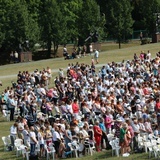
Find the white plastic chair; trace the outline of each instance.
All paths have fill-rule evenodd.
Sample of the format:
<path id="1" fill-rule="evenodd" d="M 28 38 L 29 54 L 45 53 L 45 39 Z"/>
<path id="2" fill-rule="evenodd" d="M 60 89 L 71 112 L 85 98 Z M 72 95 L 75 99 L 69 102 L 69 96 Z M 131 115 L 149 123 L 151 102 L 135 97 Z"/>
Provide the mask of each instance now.
<path id="1" fill-rule="evenodd" d="M 91 144 L 88 140 L 85 140 L 84 143 L 85 148 L 88 154 L 90 154 L 92 157 L 94 150 L 95 152 L 95 146 L 92 142 Z"/>
<path id="2" fill-rule="evenodd" d="M 40 144 L 36 144 L 35 152 L 36 154 L 40 154 Z"/>
<path id="3" fill-rule="evenodd" d="M 111 145 L 112 149 L 112 155 L 113 157 L 115 151 L 116 156 L 120 157 L 119 156 L 119 152 L 121 147 L 119 146 L 118 141 L 119 140 L 112 140 L 108 143 Z"/>
<path id="4" fill-rule="evenodd" d="M 70 147 L 71 155 L 72 157 L 72 153 L 75 153 L 76 157 L 77 155 L 76 149 L 74 149 L 72 143 L 68 143 L 69 149 Z"/>
<path id="5" fill-rule="evenodd" d="M 107 138 L 109 142 L 114 139 L 114 134 L 107 134 Z"/>
<path id="6" fill-rule="evenodd" d="M 48 147 L 45 143 L 44 147 L 46 151 L 47 156 L 47 160 L 51 159 L 50 158 L 50 155 L 52 155 L 53 160 L 54 160 L 55 154 L 55 148 L 50 146 L 49 145 L 49 149 Z"/>
<path id="7" fill-rule="evenodd" d="M 139 136 L 138 136 L 138 140 L 137 138 L 139 148 L 144 148 L 144 142 L 143 137 Z"/>
<path id="8" fill-rule="evenodd" d="M 5 111 L 6 116 L 5 116 L 7 121 L 10 121 L 10 111 L 8 110 Z"/>
<path id="9" fill-rule="evenodd" d="M 14 141 L 14 145 L 16 149 L 16 154 L 18 158 L 19 154 L 20 153 L 22 152 L 22 148 L 19 146 L 22 146 L 23 142 L 23 140 L 21 139 L 17 139 Z"/>
<path id="10" fill-rule="evenodd" d="M 79 145 L 75 139 L 72 143 L 71 143 L 75 153 L 76 159 L 78 157 Z"/>
<path id="11" fill-rule="evenodd" d="M 153 148 L 153 150 L 155 158 L 160 158 L 160 148 L 156 145 L 154 145 Z"/>
<path id="12" fill-rule="evenodd" d="M 4 151 L 7 151 L 8 149 L 9 144 L 10 145 L 9 137 L 3 136 L 2 139 L 4 146 Z"/>
<path id="13" fill-rule="evenodd" d="M 30 150 L 29 152 L 27 146 L 23 145 L 21 146 L 20 147 L 22 151 L 23 159 L 26 158 L 26 160 L 30 160 L 29 159 Z"/>

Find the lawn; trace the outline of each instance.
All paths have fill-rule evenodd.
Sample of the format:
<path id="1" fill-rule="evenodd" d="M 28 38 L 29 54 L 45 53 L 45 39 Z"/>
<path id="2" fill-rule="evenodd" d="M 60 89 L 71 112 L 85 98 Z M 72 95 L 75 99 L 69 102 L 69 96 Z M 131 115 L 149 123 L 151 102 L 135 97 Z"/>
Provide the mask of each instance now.
<path id="1" fill-rule="evenodd" d="M 50 86 L 53 86 L 53 80 L 56 75 L 57 75 L 57 70 L 55 69 L 62 68 L 67 68 L 68 63 L 74 63 L 78 62 L 80 63 L 91 64 L 91 58 L 94 56 L 86 55 L 88 56 L 82 58 L 69 60 L 65 60 L 62 58 L 54 58 L 46 60 L 36 61 L 24 63 L 11 64 L 2 66 L 0 66 L 0 79 L 3 83 L 3 85 L 0 89 L 0 94 L 7 86 L 11 86 L 11 81 L 15 81 L 16 79 L 16 74 L 17 74 L 19 70 L 24 71 L 28 70 L 28 71 L 32 72 L 36 69 L 42 70 L 42 69 L 48 67 L 46 66 L 50 66 L 52 70 L 54 69 L 53 75 L 52 82 Z M 158 51 L 160 51 L 160 43 L 156 43 L 144 45 L 139 45 L 141 44 L 137 41 L 138 42 L 131 42 L 128 44 L 122 44 L 122 48 L 118 50 L 118 44 L 114 43 L 108 43 L 102 44 L 102 48 L 100 54 L 99 61 L 101 65 L 105 64 L 108 62 L 116 61 L 118 62 L 124 60 L 132 59 L 133 58 L 133 54 L 135 53 L 139 54 L 142 50 L 146 53 L 149 49 L 152 54 L 153 58 Z M 93 160 L 99 160 L 97 159 L 103 160 L 107 159 L 112 160 L 116 160 L 120 159 L 121 160 L 125 159 L 132 160 L 137 160 L 148 159 L 148 154 L 143 153 L 141 154 L 134 154 L 126 158 L 121 157 L 117 158 L 111 156 L 111 151 L 105 151 L 100 153 L 96 153 L 92 156 L 86 156 L 78 159 L 81 160 L 86 160 L 84 159 Z M 1 139 L 0 141 L 0 160 L 22 160 L 22 157 L 16 157 L 15 152 L 16 151 L 8 152 L 4 152 L 3 149 L 3 144 Z M 1 128 L 0 135 L 1 137 L 9 134 L 9 129 L 13 122 L 6 122 L 6 121 L 0 114 L 0 130 Z M 74 159 L 76 158 L 71 158 Z"/>

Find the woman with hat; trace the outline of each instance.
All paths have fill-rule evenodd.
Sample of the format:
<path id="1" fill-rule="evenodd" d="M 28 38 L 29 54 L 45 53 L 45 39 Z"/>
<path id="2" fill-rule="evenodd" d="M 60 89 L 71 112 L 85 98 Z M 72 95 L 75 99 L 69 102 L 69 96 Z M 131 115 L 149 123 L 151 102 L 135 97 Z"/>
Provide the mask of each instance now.
<path id="1" fill-rule="evenodd" d="M 114 125 L 115 133 L 115 137 L 119 138 L 120 136 L 120 130 L 122 122 L 122 119 L 118 118 L 117 120 L 116 118 Z"/>

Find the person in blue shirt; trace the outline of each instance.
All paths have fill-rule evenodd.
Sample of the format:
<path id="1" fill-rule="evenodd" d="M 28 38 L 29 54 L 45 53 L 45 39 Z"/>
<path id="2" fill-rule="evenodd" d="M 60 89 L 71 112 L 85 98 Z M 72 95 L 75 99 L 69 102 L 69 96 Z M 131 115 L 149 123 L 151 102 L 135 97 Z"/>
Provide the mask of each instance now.
<path id="1" fill-rule="evenodd" d="M 107 138 L 106 128 L 104 123 L 104 118 L 100 118 L 100 123 L 99 123 L 99 126 L 101 128 L 102 131 L 101 146 L 102 149 L 105 149 L 105 148 L 107 149 L 108 148 L 108 139 Z M 104 141 L 105 141 L 105 144 L 104 144 Z M 105 146 L 106 145 L 106 146 Z"/>

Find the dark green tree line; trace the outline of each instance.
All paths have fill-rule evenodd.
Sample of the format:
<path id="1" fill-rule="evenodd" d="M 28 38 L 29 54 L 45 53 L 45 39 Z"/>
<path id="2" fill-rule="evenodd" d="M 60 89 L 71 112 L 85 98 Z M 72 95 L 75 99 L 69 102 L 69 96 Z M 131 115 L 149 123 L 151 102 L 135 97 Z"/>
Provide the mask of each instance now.
<path id="1" fill-rule="evenodd" d="M 116 38 L 119 43 L 119 49 L 121 45 L 121 42 L 127 39 L 134 29 L 146 29 L 150 34 L 154 32 L 155 28 L 155 19 L 154 12 L 160 12 L 160 6 L 157 2 L 157 0 L 119 0 L 52 0 L 44 0 L 46 1 L 38 0 L 0 0 L 0 45 L 1 51 L 19 50 L 19 44 L 23 44 L 27 39 L 30 43 L 30 48 L 31 50 L 35 43 L 44 44 L 47 46 L 48 52 L 47 56 L 50 57 L 51 53 L 51 49 L 53 46 L 54 55 L 56 55 L 59 44 L 64 44 L 71 41 L 77 45 L 77 39 L 79 44 L 84 44 L 87 37 L 97 31 L 100 37 L 106 37 L 106 35 Z M 94 41 L 93 38 L 89 40 Z"/>

